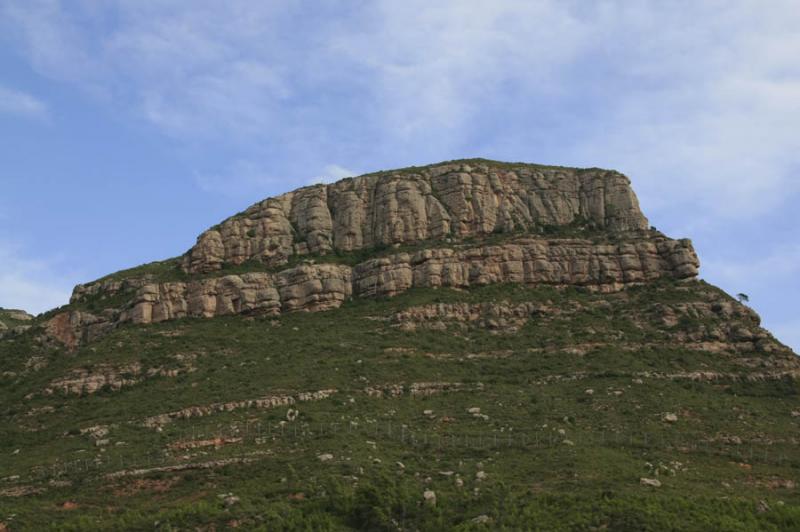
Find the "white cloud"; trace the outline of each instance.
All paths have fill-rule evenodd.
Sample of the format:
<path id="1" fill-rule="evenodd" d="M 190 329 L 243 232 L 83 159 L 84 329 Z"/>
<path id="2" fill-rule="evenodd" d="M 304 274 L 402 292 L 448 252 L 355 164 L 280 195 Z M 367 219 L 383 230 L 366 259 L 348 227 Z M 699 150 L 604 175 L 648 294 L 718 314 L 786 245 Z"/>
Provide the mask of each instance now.
<path id="1" fill-rule="evenodd" d="M 12 0 L 0 4 L 0 27 L 7 38 L 16 38 L 23 48 L 33 67 L 40 73 L 49 77 L 73 82 L 88 88 L 98 75 L 96 58 L 91 56 L 92 43 L 87 39 L 88 35 L 78 25 L 76 20 L 59 0 L 26 0 L 21 2 Z"/>
<path id="2" fill-rule="evenodd" d="M 190 8 L 166 2 L 64 3 L 56 0 L 8 1 L 0 9 L 22 42 L 33 65 L 43 73 L 106 94 L 126 110 L 137 109 L 143 117 L 175 138 L 194 143 L 227 143 L 244 150 L 240 158 L 256 159 L 265 142 L 278 147 L 288 157 L 348 148 L 344 164 L 425 162 L 453 156 L 482 154 L 464 151 L 465 146 L 520 159 L 532 159 L 549 143 L 553 163 L 595 165 L 622 169 L 634 177 L 644 204 L 655 212 L 681 205 L 713 220 L 733 216 L 757 216 L 800 190 L 792 168 L 798 165 L 800 112 L 799 13 L 791 0 L 775 0 L 767 10 L 757 3 L 570 2 L 514 0 L 376 1 L 355 9 L 342 9 L 343 1 L 319 4 L 312 14 L 296 3 L 217 2 L 197 0 Z"/>
<path id="3" fill-rule="evenodd" d="M 37 119 L 45 119 L 48 115 L 48 110 L 47 106 L 44 102 L 29 94 L 19 91 L 0 86 L 0 113 L 10 114 Z"/>
<path id="4" fill-rule="evenodd" d="M 310 8 L 294 3 L 218 2 L 199 0 L 189 7 L 167 2 L 64 3 L 57 0 L 10 0 L 0 7 L 4 27 L 40 72 L 108 96 L 116 106 L 138 110 L 144 118 L 174 137 L 193 143 L 226 143 L 244 150 L 240 158 L 256 159 L 265 142 L 278 147 L 288 158 L 346 146 L 345 164 L 421 162 L 461 155 L 481 155 L 464 151 L 466 146 L 519 159 L 532 159 L 549 143 L 553 163 L 595 165 L 622 169 L 634 177 L 645 205 L 657 213 L 679 205 L 716 223 L 725 217 L 758 216 L 800 190 L 800 181 L 794 178 L 800 146 L 795 124 L 800 123 L 800 14 L 792 0 L 773 0 L 768 9 L 757 3 L 574 2 L 513 0 L 375 1 L 354 9 L 341 9 L 348 3 L 332 1 Z"/>
<path id="5" fill-rule="evenodd" d="M 742 286 L 746 284 L 752 287 L 768 284 L 777 284 L 787 280 L 794 280 L 800 273 L 800 245 L 785 243 L 767 255 L 756 258 L 725 260 L 717 258 L 703 260 L 703 266 L 704 274 L 716 280 L 729 286 Z"/>
<path id="6" fill-rule="evenodd" d="M 800 122 L 800 64 L 795 60 L 800 50 L 800 40 L 795 29 L 800 22 L 800 13 L 788 2 L 773 2 L 768 10 L 755 3 L 695 3 L 691 8 L 673 3 L 631 4 L 602 12 L 598 25 L 602 29 L 595 40 L 609 57 L 608 74 L 620 77 L 613 87 L 625 87 L 621 99 L 611 98 L 606 128 L 573 149 L 582 159 L 598 161 L 623 169 L 635 176 L 645 203 L 658 209 L 673 210 L 677 203 L 694 207 L 693 213 L 719 219 L 761 215 L 800 190 L 800 184 L 794 177 L 800 145 L 795 125 Z"/>
<path id="7" fill-rule="evenodd" d="M 530 93 L 549 93 L 560 89 L 555 82 L 562 67 L 569 64 L 587 44 L 583 25 L 556 2 L 534 2 L 513 0 L 486 2 L 468 0 L 447 2 L 408 1 L 404 2 L 385 1 L 372 3 L 343 31 L 331 37 L 329 47 L 367 96 L 365 106 L 369 118 L 381 124 L 380 132 L 384 142 L 409 143 L 427 150 L 432 146 L 442 150 L 456 146 L 473 132 L 471 124 L 484 107 L 498 103 L 492 100 L 503 97 L 498 92 L 509 86 L 524 86 Z"/>
<path id="8" fill-rule="evenodd" d="M 0 242 L 0 307 L 7 308 L 19 308 L 35 314 L 66 304 L 69 300 L 72 288 L 76 282 L 76 276 L 58 271 L 56 261 L 51 262 L 26 258 L 23 254 L 20 247 L 6 242 Z"/>
<path id="9" fill-rule="evenodd" d="M 359 175 L 353 171 L 336 164 L 329 164 L 324 167 L 322 174 L 309 180 L 308 184 L 332 183 L 345 178 Z"/>

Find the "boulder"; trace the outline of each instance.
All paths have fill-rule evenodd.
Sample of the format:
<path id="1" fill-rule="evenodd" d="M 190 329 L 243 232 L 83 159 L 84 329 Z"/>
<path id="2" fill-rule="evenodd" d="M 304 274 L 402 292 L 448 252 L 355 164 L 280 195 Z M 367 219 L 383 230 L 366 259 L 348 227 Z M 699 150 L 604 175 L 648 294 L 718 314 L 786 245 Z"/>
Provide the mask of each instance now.
<path id="1" fill-rule="evenodd" d="M 437 501 L 435 492 L 431 490 L 425 490 L 423 493 L 423 499 L 426 505 L 432 506 L 436 506 L 436 501 Z"/>

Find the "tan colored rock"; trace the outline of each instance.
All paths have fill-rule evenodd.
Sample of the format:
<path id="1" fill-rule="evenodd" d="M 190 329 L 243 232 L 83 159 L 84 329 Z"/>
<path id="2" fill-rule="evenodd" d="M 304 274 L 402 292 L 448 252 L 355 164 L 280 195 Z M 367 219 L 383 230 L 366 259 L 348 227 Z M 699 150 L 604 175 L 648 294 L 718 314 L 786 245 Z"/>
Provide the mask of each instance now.
<path id="1" fill-rule="evenodd" d="M 508 244 L 461 249 L 439 248 L 422 250 L 412 255 L 404 253 L 366 261 L 356 266 L 353 272 L 353 294 L 359 296 L 394 295 L 413 287 L 452 287 L 461 288 L 497 283 L 523 283 L 531 285 L 582 286 L 601 292 L 618 291 L 626 286 L 668 277 L 680 279 L 697 276 L 699 263 L 689 241 L 670 241 L 665 238 L 635 240 L 626 244 L 594 243 L 587 240 L 571 239 L 549 240 L 534 238 L 520 238 Z"/>
<path id="2" fill-rule="evenodd" d="M 124 387 L 133 385 L 138 382 L 141 371 L 141 364 L 134 363 L 126 366 L 118 367 L 107 365 L 100 365 L 90 370 L 81 368 L 74 370 L 64 377 L 51 382 L 43 392 L 48 395 L 58 392 L 66 394 L 85 395 L 91 395 L 106 387 L 116 391 Z"/>
<path id="3" fill-rule="evenodd" d="M 56 315 L 44 324 L 45 337 L 53 340 L 71 350 L 76 349 L 80 344 L 89 342 L 103 335 L 111 329 L 113 320 L 108 317 L 97 316 L 86 312 L 78 311 L 64 311 Z"/>
<path id="4" fill-rule="evenodd" d="M 426 505 L 431 506 L 436 506 L 437 499 L 434 490 L 425 490 L 423 493 L 423 500 Z"/>
<path id="5" fill-rule="evenodd" d="M 70 303 L 75 303 L 85 301 L 94 296 L 111 296 L 126 292 L 131 292 L 150 282 L 152 276 L 148 275 L 138 277 L 131 277 L 119 280 L 117 279 L 103 279 L 87 284 L 80 284 L 74 287 L 72 295 L 70 299 Z"/>
<path id="6" fill-rule="evenodd" d="M 60 313 L 45 324 L 47 335 L 71 349 L 108 331 L 118 324 L 128 322 L 144 324 L 185 317 L 209 317 L 237 314 L 254 314 L 277 315 L 284 312 L 329 310 L 340 306 L 351 297 L 393 296 L 414 287 L 443 287 L 462 288 L 498 283 L 523 283 L 528 285 L 581 286 L 598 292 L 614 292 L 628 286 L 667 277 L 678 279 L 696 277 L 699 264 L 689 241 L 673 241 L 663 237 L 639 238 L 616 244 L 577 239 L 548 239 L 525 237 L 500 245 L 424 249 L 414 253 L 400 253 L 365 261 L 353 267 L 341 264 L 305 264 L 274 273 L 258 272 L 197 279 L 189 282 L 145 283 L 133 292 L 132 300 L 124 309 L 111 309 L 98 316 L 78 311 Z M 477 311 L 486 327 L 512 331 L 520 326 L 533 309 L 457 309 L 453 306 L 452 312 L 463 312 L 468 322 Z M 750 341 L 759 340 L 753 332 L 738 330 L 737 335 Z M 93 286 L 86 285 L 80 290 L 99 294 Z"/>
<path id="7" fill-rule="evenodd" d="M 293 405 L 299 402 L 316 401 L 326 399 L 336 393 L 336 389 L 324 389 L 310 392 L 301 392 L 295 395 L 270 395 L 257 398 L 223 403 L 216 403 L 200 406 L 194 406 L 175 411 L 148 417 L 142 423 L 145 427 L 157 428 L 176 420 L 207 416 L 219 412 L 228 412 L 241 409 L 269 409 L 281 406 Z"/>
<path id="8" fill-rule="evenodd" d="M 352 295 L 352 271 L 348 266 L 331 264 L 307 265 L 294 268 L 276 274 L 275 280 L 278 290 L 282 311 L 295 311 L 299 310 L 312 311 L 327 310 L 338 307 Z"/>
<path id="9" fill-rule="evenodd" d="M 625 175 L 598 169 L 581 170 L 477 161 L 455 162 L 346 179 L 331 185 L 316 185 L 264 200 L 202 234 L 193 248 L 182 259 L 182 268 L 191 273 L 217 272 L 224 265 L 254 261 L 278 268 L 295 255 L 327 253 L 432 241 L 429 247 L 412 253 L 402 252 L 366 260 L 354 266 L 308 263 L 278 271 L 199 277 L 183 282 L 156 282 L 151 274 L 121 279 L 109 278 L 74 288 L 73 303 L 130 293 L 132 299 L 122 307 L 95 315 L 78 311 L 59 313 L 45 324 L 46 337 L 73 349 L 125 322 L 144 324 L 185 317 L 210 317 L 235 314 L 277 314 L 294 311 L 318 311 L 336 308 L 351 297 L 393 296 L 414 287 L 442 287 L 463 288 L 498 283 L 584 287 L 593 291 L 610 292 L 663 278 L 686 279 L 697 276 L 699 263 L 689 240 L 673 240 L 649 230 Z M 530 309 L 451 309 L 443 309 L 462 323 L 477 323 L 492 330 L 513 332 L 526 321 Z M 776 349 L 770 336 L 763 336 L 757 326 L 686 333 L 678 341 L 719 342 L 733 336 L 738 343 Z M 539 235 L 543 228 L 566 225 L 606 230 L 605 238 L 545 238 Z M 665 309 L 661 320 L 670 327 L 676 325 L 681 313 L 712 313 L 735 316 L 745 311 L 727 302 L 714 309 Z M 508 234 L 503 243 L 467 245 L 463 240 L 499 232 Z M 511 231 L 525 230 L 526 236 L 512 237 Z"/>
<path id="10" fill-rule="evenodd" d="M 473 304 L 463 303 L 446 304 L 442 303 L 408 308 L 395 314 L 390 320 L 402 329 L 411 331 L 420 328 L 427 328 L 437 330 L 443 330 L 449 325 L 463 326 L 467 325 L 487 329 L 494 333 L 513 333 L 519 330 L 528 320 L 533 315 L 544 310 L 544 306 L 534 303 L 511 304 L 507 302 L 495 303 L 486 303 Z"/>
<path id="11" fill-rule="evenodd" d="M 448 238 L 464 238 L 500 232 L 579 224 L 616 231 L 645 230 L 648 226 L 626 176 L 613 171 L 558 168 L 474 161 L 437 164 L 424 168 L 403 170 L 345 179 L 331 185 L 315 185 L 260 202 L 202 234 L 183 259 L 184 270 L 195 273 L 219 270 L 225 264 L 239 264 L 251 259 L 274 266 L 285 264 L 292 255 L 341 251 Z"/>

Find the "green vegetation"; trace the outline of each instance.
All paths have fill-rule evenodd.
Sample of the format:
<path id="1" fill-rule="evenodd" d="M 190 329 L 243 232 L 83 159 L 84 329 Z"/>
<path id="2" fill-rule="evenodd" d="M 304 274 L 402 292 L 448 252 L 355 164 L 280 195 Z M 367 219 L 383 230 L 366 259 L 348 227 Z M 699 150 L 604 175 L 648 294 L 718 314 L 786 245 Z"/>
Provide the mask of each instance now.
<path id="1" fill-rule="evenodd" d="M 175 257 L 169 259 L 153 262 L 128 269 L 119 271 L 96 280 L 93 283 L 108 281 L 121 281 L 132 278 L 140 278 L 148 276 L 158 280 L 165 281 L 171 280 L 180 281 L 188 279 L 186 275 L 181 268 L 181 257 Z"/>
<path id="2" fill-rule="evenodd" d="M 610 171 L 596 167 L 586 168 L 580 168 L 552 165 L 546 165 L 522 162 L 507 162 L 481 158 L 468 158 L 440 162 L 428 165 L 418 166 L 413 166 L 397 169 L 377 171 L 364 174 L 366 176 L 403 175 L 414 174 L 435 167 L 451 164 L 484 164 L 497 169 L 511 171 L 527 168 L 541 170 L 566 170 L 582 172 L 605 171 Z"/>
<path id="3" fill-rule="evenodd" d="M 29 325 L 31 320 L 21 317 L 27 314 L 23 311 L 16 309 L 6 309 L 0 308 L 0 321 L 8 327 L 14 327 L 20 325 Z"/>
<path id="4" fill-rule="evenodd" d="M 144 326 L 125 326 L 69 355 L 39 343 L 36 330 L 0 341 L 0 420 L 5 428 L 0 441 L 0 520 L 15 530 L 165 529 L 328 530 L 448 530 L 538 529 L 545 530 L 783 530 L 800 528 L 800 496 L 794 486 L 800 461 L 796 440 L 800 387 L 792 376 L 748 381 L 749 373 L 781 367 L 791 355 L 751 350 L 718 353 L 689 348 L 678 339 L 729 325 L 729 316 L 683 313 L 674 327 L 664 327 L 660 304 L 679 308 L 732 298 L 703 282 L 673 283 L 664 281 L 604 296 L 580 289 L 530 288 L 518 285 L 494 285 L 466 290 L 413 290 L 391 299 L 358 299 L 332 312 L 179 320 Z M 396 313 L 424 305 L 493 303 L 510 308 L 523 303 L 534 305 L 515 333 L 486 323 L 439 319 L 401 323 Z M 79 395 L 52 387 L 60 378 L 112 374 L 122 384 Z M 160 430 L 142 425 L 146 418 L 183 409 L 237 402 L 162 424 Z M 271 396 L 292 396 L 297 402 L 260 409 L 240 402 Z M 335 389 L 326 399 L 302 400 L 298 393 Z M 444 383 L 429 394 L 412 393 L 414 383 Z M 697 381 L 680 375 L 716 371 L 715 379 Z M 435 507 L 422 502 L 425 489 L 436 492 Z M 659 479 L 661 487 L 641 486 L 640 478 Z M 107 475 L 135 469 L 143 472 L 114 478 Z M 287 422 L 288 408 L 300 411 L 296 419 Z M 677 414 L 677 422 L 663 421 L 666 411 Z M 483 515 L 490 520 L 482 524 L 471 521 Z"/>

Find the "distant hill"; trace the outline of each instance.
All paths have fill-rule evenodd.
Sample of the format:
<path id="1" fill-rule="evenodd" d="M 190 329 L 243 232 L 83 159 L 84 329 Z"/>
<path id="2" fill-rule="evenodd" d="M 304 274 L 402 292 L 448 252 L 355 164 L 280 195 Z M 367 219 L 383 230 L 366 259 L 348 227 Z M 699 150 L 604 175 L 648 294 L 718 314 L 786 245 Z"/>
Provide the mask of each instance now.
<path id="1" fill-rule="evenodd" d="M 33 316 L 24 311 L 16 309 L 5 309 L 0 306 L 0 336 L 6 334 L 22 332 L 28 325 L 29 322 L 35 318 Z"/>

